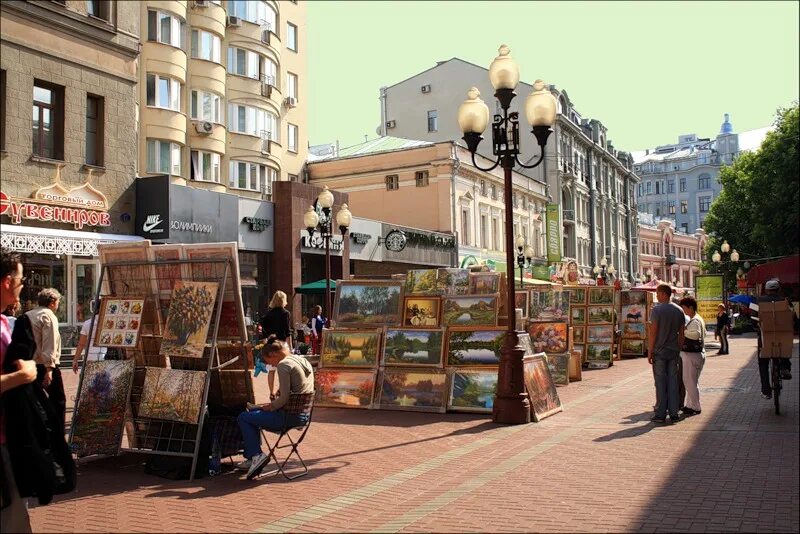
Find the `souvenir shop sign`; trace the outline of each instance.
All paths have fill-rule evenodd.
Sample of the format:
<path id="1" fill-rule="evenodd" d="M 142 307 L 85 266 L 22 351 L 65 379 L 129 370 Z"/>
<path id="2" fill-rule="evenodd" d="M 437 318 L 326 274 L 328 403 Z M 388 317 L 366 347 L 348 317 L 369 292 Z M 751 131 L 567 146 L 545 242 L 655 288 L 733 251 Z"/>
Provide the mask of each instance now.
<path id="1" fill-rule="evenodd" d="M 86 226 L 111 226 L 111 218 L 108 212 L 108 202 L 106 196 L 88 183 L 69 190 L 57 183 L 39 189 L 29 199 L 13 197 L 0 190 L 0 214 L 9 215 L 12 224 L 21 224 L 23 220 L 37 220 L 45 222 L 72 224 L 79 230 Z"/>
<path id="2" fill-rule="evenodd" d="M 546 227 L 547 249 L 547 258 L 548 262 L 561 262 L 561 227 L 559 215 L 559 204 L 547 204 L 546 209 Z"/>

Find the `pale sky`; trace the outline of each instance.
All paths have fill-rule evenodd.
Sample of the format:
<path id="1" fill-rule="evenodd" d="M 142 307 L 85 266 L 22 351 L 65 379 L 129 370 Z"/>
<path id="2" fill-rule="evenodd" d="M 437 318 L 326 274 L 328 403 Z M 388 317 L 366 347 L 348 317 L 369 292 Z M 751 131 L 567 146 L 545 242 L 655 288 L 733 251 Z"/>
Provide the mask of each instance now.
<path id="1" fill-rule="evenodd" d="M 489 68 L 500 44 L 508 44 L 526 82 L 540 78 L 567 91 L 578 112 L 585 118 L 597 118 L 606 126 L 617 150 L 631 151 L 676 142 L 679 134 L 695 133 L 702 137 L 716 136 L 725 112 L 730 113 L 736 133 L 770 125 L 777 108 L 788 106 L 798 99 L 799 2 L 601 2 L 361 1 L 353 2 L 312 0 L 308 4 L 309 139 L 312 145 L 339 140 L 343 147 L 375 138 L 380 119 L 378 95 L 380 86 L 390 86 L 454 56 Z"/>

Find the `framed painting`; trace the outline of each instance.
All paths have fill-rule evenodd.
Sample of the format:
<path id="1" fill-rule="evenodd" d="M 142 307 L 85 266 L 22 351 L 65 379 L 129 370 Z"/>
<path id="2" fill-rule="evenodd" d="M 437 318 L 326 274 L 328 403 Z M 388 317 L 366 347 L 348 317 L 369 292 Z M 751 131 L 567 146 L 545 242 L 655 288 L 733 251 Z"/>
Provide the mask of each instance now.
<path id="1" fill-rule="evenodd" d="M 157 289 L 153 267 L 149 262 L 152 258 L 151 251 L 151 242 L 147 240 L 132 242 L 122 242 L 98 245 L 98 252 L 101 264 L 105 265 L 105 272 L 102 293 L 118 297 L 124 297 L 132 295 L 143 296 L 153 294 Z M 117 263 L 124 263 L 126 262 L 140 262 L 135 265 L 113 265 Z"/>
<path id="2" fill-rule="evenodd" d="M 624 322 L 621 326 L 622 326 L 622 334 L 623 338 L 644 339 L 646 338 L 646 325 L 643 323 L 628 323 Z"/>
<path id="3" fill-rule="evenodd" d="M 453 296 L 464 295 L 468 295 L 470 291 L 469 269 L 456 268 L 438 268 L 437 284 L 440 294 Z"/>
<path id="4" fill-rule="evenodd" d="M 160 355 L 200 358 L 203 354 L 217 297 L 218 287 L 217 282 L 197 282 L 177 281 L 174 287 L 167 317 L 164 335 L 160 348 Z"/>
<path id="5" fill-rule="evenodd" d="M 581 344 L 585 343 L 586 339 L 586 327 L 582 326 L 573 327 L 573 344 Z"/>
<path id="6" fill-rule="evenodd" d="M 647 303 L 647 291 L 639 290 L 629 290 L 625 291 L 620 291 L 620 305 L 623 306 L 639 305 L 640 306 L 645 307 Z"/>
<path id="7" fill-rule="evenodd" d="M 614 303 L 614 287 L 593 287 L 589 288 L 588 297 L 588 305 L 603 305 L 612 306 Z"/>
<path id="8" fill-rule="evenodd" d="M 203 408 L 203 400 L 207 372 L 153 367 L 146 368 L 143 390 L 138 411 L 138 416 L 144 418 L 168 420 L 193 424 L 197 424 Z"/>
<path id="9" fill-rule="evenodd" d="M 379 357 L 381 334 L 381 329 L 345 330 L 336 330 L 324 330 L 319 364 L 320 368 L 336 367 L 341 368 L 373 368 L 377 367 Z"/>
<path id="10" fill-rule="evenodd" d="M 523 357 L 523 372 L 527 391 L 529 395 L 532 419 L 537 422 L 562 410 L 562 406 L 544 354 Z"/>
<path id="11" fill-rule="evenodd" d="M 443 359 L 444 329 L 430 330 L 401 329 L 387 328 L 385 334 L 382 354 L 380 362 L 385 366 L 403 366 L 408 367 L 412 366 L 441 368 Z"/>
<path id="12" fill-rule="evenodd" d="M 622 339 L 620 345 L 620 350 L 621 354 L 626 355 L 644 355 L 645 346 L 645 341 L 642 339 Z"/>
<path id="13" fill-rule="evenodd" d="M 373 405 L 373 400 L 376 384 L 376 370 L 354 370 L 320 369 L 315 374 L 315 404 L 319 406 L 332 407 L 370 409 Z"/>
<path id="14" fill-rule="evenodd" d="M 529 328 L 529 332 L 534 351 L 538 353 L 542 352 L 550 354 L 563 353 L 568 350 L 568 327 L 567 323 L 561 322 L 540 322 L 538 323 L 532 323 Z"/>
<path id="15" fill-rule="evenodd" d="M 587 307 L 578 307 L 572 306 L 570 309 L 571 322 L 575 325 L 582 325 L 586 324 L 586 317 Z"/>
<path id="16" fill-rule="evenodd" d="M 589 343 L 586 347 L 586 358 L 587 362 L 598 361 L 606 361 L 610 363 L 613 357 L 611 344 L 597 344 Z"/>
<path id="17" fill-rule="evenodd" d="M 570 353 L 565 354 L 556 354 L 548 355 L 547 358 L 548 365 L 553 381 L 556 386 L 569 385 L 569 369 Z"/>
<path id="18" fill-rule="evenodd" d="M 126 298 L 122 299 L 106 298 L 101 300 L 100 312 L 96 320 L 94 345 L 105 347 L 112 347 L 133 348 L 137 346 L 145 304 L 145 298 Z"/>
<path id="19" fill-rule="evenodd" d="M 447 357 L 446 364 L 454 366 L 498 366 L 500 359 L 500 352 L 504 343 L 506 329 L 497 327 L 489 328 L 452 327 L 446 331 L 447 341 L 446 353 Z"/>
<path id="20" fill-rule="evenodd" d="M 492 272 L 486 273 L 471 273 L 469 276 L 470 290 L 470 294 L 475 295 L 488 295 L 500 293 L 500 273 Z"/>
<path id="21" fill-rule="evenodd" d="M 497 388 L 498 374 L 497 368 L 473 369 L 452 368 L 449 370 L 450 376 L 450 389 L 447 410 L 477 413 L 491 413 Z"/>
<path id="22" fill-rule="evenodd" d="M 581 354 L 581 359 L 582 363 L 586 361 L 586 357 L 585 344 L 574 344 L 572 348 L 572 352 L 577 352 Z"/>
<path id="23" fill-rule="evenodd" d="M 530 302 L 530 313 L 529 317 L 531 321 L 565 321 L 569 316 L 570 305 L 569 300 L 569 292 L 561 290 L 553 290 L 535 291 L 531 291 Z"/>
<path id="24" fill-rule="evenodd" d="M 422 270 L 409 270 L 406 277 L 405 290 L 405 295 L 439 295 L 441 292 L 438 283 L 438 269 L 424 269 Z"/>
<path id="25" fill-rule="evenodd" d="M 346 327 L 361 328 L 375 326 L 382 326 L 399 327 L 402 321 L 403 309 L 402 289 L 404 282 L 397 280 L 374 281 L 342 280 L 337 283 L 334 309 L 335 325 L 339 327 Z"/>
<path id="26" fill-rule="evenodd" d="M 424 328 L 439 328 L 440 308 L 441 301 L 439 297 L 413 297 L 405 297 L 403 324 L 404 327 Z"/>
<path id="27" fill-rule="evenodd" d="M 614 330 L 614 325 L 601 325 L 599 326 L 587 326 L 586 339 L 588 343 L 607 343 L 609 344 L 613 342 Z"/>
<path id="28" fill-rule="evenodd" d="M 587 362 L 587 368 L 592 369 L 607 369 L 611 367 L 611 362 L 609 361 L 591 361 Z"/>
<path id="29" fill-rule="evenodd" d="M 529 302 L 530 292 L 527 290 L 521 290 L 517 289 L 519 290 L 515 290 L 515 308 L 522 310 L 522 317 L 527 319 L 529 312 Z"/>
<path id="30" fill-rule="evenodd" d="M 566 290 L 569 294 L 569 303 L 572 305 L 585 305 L 587 301 L 587 288 L 570 288 Z"/>
<path id="31" fill-rule="evenodd" d="M 468 296 L 448 297 L 442 298 L 442 326 L 497 326 L 498 295 L 487 295 L 485 296 Z"/>
<path id="32" fill-rule="evenodd" d="M 579 351 L 574 349 L 570 353 L 569 369 L 568 373 L 570 382 L 582 381 L 582 361 L 583 357 L 582 350 Z"/>
<path id="33" fill-rule="evenodd" d="M 518 336 L 519 342 L 522 346 L 524 350 L 524 355 L 533 355 L 534 353 L 533 347 L 529 333 L 519 333 Z"/>
<path id="34" fill-rule="evenodd" d="M 587 322 L 589 325 L 598 324 L 612 324 L 614 321 L 614 310 L 613 306 L 590 306 L 588 309 L 587 318 Z"/>
<path id="35" fill-rule="evenodd" d="M 77 410 L 72 420 L 71 449 L 80 457 L 98 454 L 115 455 L 119 453 L 124 427 L 126 409 L 133 381 L 135 362 L 131 360 L 121 360 L 87 361 L 84 369 Z"/>
<path id="36" fill-rule="evenodd" d="M 644 324 L 646 321 L 646 305 L 633 304 L 631 305 L 625 305 L 621 306 L 621 322 L 626 323 L 637 323 Z"/>
<path id="37" fill-rule="evenodd" d="M 164 263 L 162 264 L 156 264 L 154 268 L 159 297 L 168 299 L 171 294 L 175 281 L 187 279 L 189 275 L 186 264 L 174 263 Z M 184 258 L 183 251 L 183 245 L 177 244 L 165 244 L 161 245 L 153 245 L 151 248 L 152 259 L 156 262 L 178 261 Z"/>
<path id="38" fill-rule="evenodd" d="M 437 412 L 442 413 L 446 411 L 448 397 L 447 376 L 444 370 L 437 369 L 385 368 L 381 374 L 379 400 L 379 407 L 383 409 L 411 411 Z"/>

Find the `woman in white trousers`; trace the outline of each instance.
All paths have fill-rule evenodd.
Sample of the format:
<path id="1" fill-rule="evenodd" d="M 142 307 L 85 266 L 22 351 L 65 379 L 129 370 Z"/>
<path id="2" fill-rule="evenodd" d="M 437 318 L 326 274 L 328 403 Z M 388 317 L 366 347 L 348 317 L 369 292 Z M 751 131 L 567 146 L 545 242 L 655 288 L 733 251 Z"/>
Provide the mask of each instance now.
<path id="1" fill-rule="evenodd" d="M 702 317 L 697 314 L 697 302 L 693 297 L 687 296 L 680 300 L 680 306 L 688 317 L 688 321 L 684 328 L 684 343 L 681 349 L 680 356 L 682 363 L 682 378 L 686 393 L 684 407 L 682 411 L 684 416 L 697 415 L 701 413 L 701 409 L 698 384 L 700 375 L 704 366 L 705 360 L 704 340 L 706 327 Z"/>

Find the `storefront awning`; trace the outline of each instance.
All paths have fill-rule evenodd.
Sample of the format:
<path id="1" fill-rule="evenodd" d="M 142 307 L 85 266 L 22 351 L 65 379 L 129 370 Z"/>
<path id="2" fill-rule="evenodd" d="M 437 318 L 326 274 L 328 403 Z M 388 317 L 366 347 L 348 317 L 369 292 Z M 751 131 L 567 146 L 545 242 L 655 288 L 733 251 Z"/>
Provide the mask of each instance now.
<path id="1" fill-rule="evenodd" d="M 0 224 L 0 243 L 4 247 L 19 252 L 45 254 L 94 257 L 98 256 L 97 245 L 125 241 L 140 241 L 144 239 L 138 236 L 110 234 L 12 225 Z"/>
<path id="2" fill-rule="evenodd" d="M 747 274 L 747 279 L 750 284 L 758 285 L 774 278 L 778 279 L 782 285 L 800 283 L 800 255 L 794 255 L 774 261 L 758 265 L 752 268 Z"/>
<path id="3" fill-rule="evenodd" d="M 302 285 L 295 288 L 295 292 L 301 294 L 324 294 L 326 289 L 326 279 L 320 279 L 320 280 Z M 335 291 L 336 287 L 336 283 L 334 280 L 330 280 L 330 285 L 331 291 Z"/>

